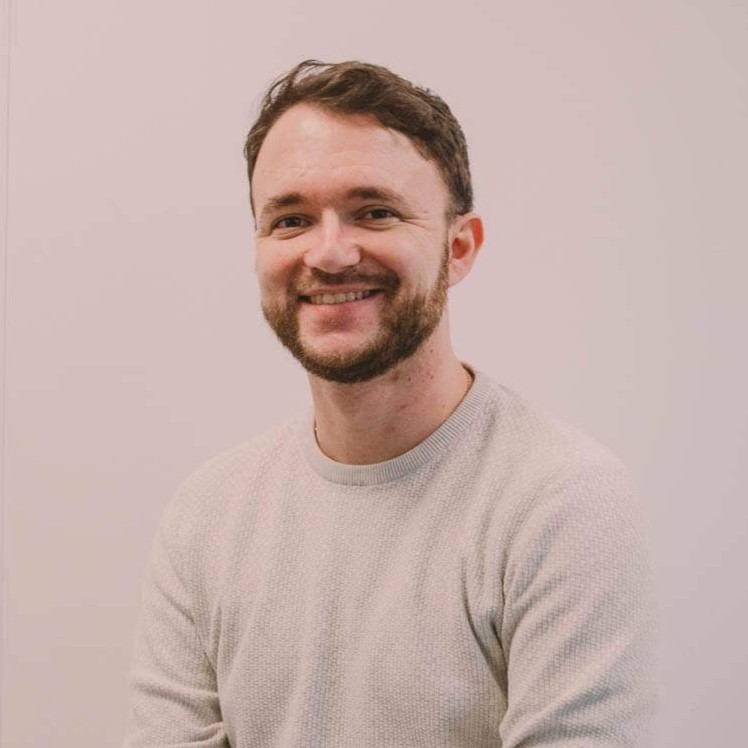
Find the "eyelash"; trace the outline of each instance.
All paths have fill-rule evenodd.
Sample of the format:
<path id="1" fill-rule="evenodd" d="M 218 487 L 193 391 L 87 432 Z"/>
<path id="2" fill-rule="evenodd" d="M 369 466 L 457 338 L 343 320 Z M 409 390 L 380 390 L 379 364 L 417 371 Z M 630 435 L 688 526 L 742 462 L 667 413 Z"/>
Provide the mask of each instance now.
<path id="1" fill-rule="evenodd" d="M 388 213 L 391 215 L 378 219 L 370 219 L 373 220 L 385 220 L 388 218 L 398 217 L 396 212 L 388 208 L 379 207 L 369 208 L 359 215 L 364 216 L 369 213 L 383 211 Z M 308 220 L 300 216 L 292 215 L 290 216 L 286 216 L 276 221 L 271 228 L 275 229 L 278 228 L 282 229 L 285 228 L 289 229 L 302 228 L 298 226 L 288 227 L 279 226 L 284 221 L 293 219 Z"/>

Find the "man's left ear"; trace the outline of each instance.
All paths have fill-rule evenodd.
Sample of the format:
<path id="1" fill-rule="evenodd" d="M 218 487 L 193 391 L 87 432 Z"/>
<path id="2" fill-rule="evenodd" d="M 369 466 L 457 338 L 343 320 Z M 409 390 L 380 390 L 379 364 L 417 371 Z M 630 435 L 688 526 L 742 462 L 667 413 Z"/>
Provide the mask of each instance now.
<path id="1" fill-rule="evenodd" d="M 472 212 L 456 216 L 450 230 L 451 241 L 450 246 L 449 279 L 449 286 L 456 285 L 468 274 L 476 259 L 484 239 L 484 232 L 482 218 L 476 213 Z"/>

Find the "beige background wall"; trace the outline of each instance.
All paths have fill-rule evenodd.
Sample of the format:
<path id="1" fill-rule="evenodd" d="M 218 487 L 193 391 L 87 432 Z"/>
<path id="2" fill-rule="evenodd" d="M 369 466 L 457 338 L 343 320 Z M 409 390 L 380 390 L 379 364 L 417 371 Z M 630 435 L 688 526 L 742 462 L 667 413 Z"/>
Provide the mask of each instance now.
<path id="1" fill-rule="evenodd" d="M 660 746 L 739 745 L 746 733 L 748 594 L 748 394 L 747 322 L 748 248 L 748 5 L 724 0 L 673 1 L 415 2 L 143 0 L 1 0 L 3 68 L 0 78 L 0 223 L 3 258 L 2 605 L 2 748 L 118 747 L 126 718 L 129 659 L 145 557 L 161 510 L 182 478 L 206 458 L 260 432 L 307 403 L 305 377 L 265 329 L 258 310 L 242 145 L 261 92 L 272 78 L 303 58 L 362 59 L 384 64 L 442 94 L 464 125 L 471 149 L 478 208 L 484 213 L 489 235 L 478 268 L 452 295 L 454 338 L 461 357 L 612 447 L 627 462 L 649 503 L 662 601 L 662 705 Z"/>

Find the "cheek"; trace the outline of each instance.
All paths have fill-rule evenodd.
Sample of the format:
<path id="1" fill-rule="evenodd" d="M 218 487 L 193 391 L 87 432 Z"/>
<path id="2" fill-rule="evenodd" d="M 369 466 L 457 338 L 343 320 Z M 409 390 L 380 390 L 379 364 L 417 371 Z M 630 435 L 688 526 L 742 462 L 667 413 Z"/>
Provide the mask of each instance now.
<path id="1" fill-rule="evenodd" d="M 420 290 L 422 291 L 431 287 L 437 279 L 439 271 L 439 263 L 431 257 L 421 255 L 417 257 L 410 257 L 400 258 L 400 260 L 394 268 L 398 274 L 402 282 L 408 285 L 415 290 Z"/>
<path id="2" fill-rule="evenodd" d="M 380 237 L 369 237 L 369 241 L 360 245 L 363 249 L 364 259 L 363 263 L 377 266 L 397 275 L 402 282 L 413 283 L 424 273 L 428 271 L 428 265 L 427 258 L 421 247 L 414 243 L 395 236 L 384 236 Z"/>
<path id="3" fill-rule="evenodd" d="M 257 251 L 255 259 L 255 270 L 261 290 L 271 292 L 285 286 L 290 278 L 294 265 L 280 253 L 275 253 L 266 249 Z"/>

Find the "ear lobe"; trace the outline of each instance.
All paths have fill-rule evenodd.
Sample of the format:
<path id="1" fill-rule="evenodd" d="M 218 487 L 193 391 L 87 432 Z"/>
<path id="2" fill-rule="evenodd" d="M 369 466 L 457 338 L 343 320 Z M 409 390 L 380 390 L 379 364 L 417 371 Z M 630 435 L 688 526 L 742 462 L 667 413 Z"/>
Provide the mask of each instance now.
<path id="1" fill-rule="evenodd" d="M 484 240 L 484 231 L 482 219 L 475 213 L 469 213 L 457 217 L 451 233 L 449 272 L 449 286 L 455 285 L 467 275 L 476 259 Z"/>

